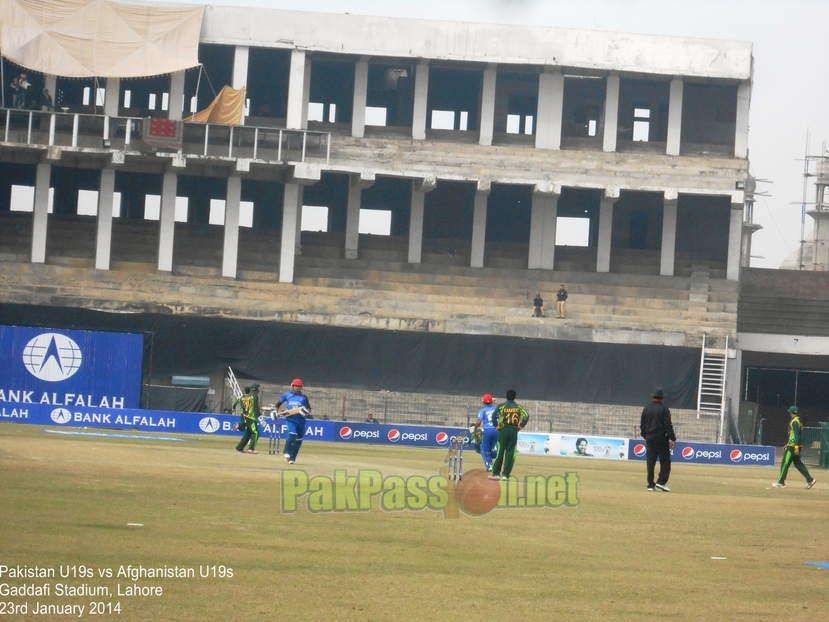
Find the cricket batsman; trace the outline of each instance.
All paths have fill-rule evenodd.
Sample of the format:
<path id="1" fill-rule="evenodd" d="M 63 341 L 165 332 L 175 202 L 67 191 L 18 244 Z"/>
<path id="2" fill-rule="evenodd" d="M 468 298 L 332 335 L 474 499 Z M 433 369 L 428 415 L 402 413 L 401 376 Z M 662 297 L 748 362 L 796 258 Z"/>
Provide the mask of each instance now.
<path id="1" fill-rule="evenodd" d="M 311 412 L 310 402 L 302 391 L 303 383 L 299 378 L 292 380 L 290 391 L 285 392 L 276 403 L 276 411 L 281 405 L 286 404 L 286 424 L 288 429 L 284 456 L 289 464 L 294 464 L 302 443 L 306 426 L 306 420 L 305 415 Z"/>
<path id="2" fill-rule="evenodd" d="M 518 437 L 518 432 L 525 427 L 529 419 L 529 415 L 525 408 L 515 402 L 517 394 L 513 388 L 506 392 L 506 401 L 498 406 L 495 410 L 496 427 L 498 431 L 497 454 L 493 463 L 491 479 L 500 479 L 502 475 L 507 480 L 511 473 L 517 453 Z"/>
<path id="3" fill-rule="evenodd" d="M 479 411 L 477 419 L 474 425 L 474 429 L 476 433 L 482 433 L 480 444 L 480 452 L 485 466 L 485 470 L 489 471 L 496 456 L 496 445 L 499 434 L 494 422 L 493 417 L 496 409 L 493 405 L 493 397 L 489 394 L 485 394 L 482 399 L 483 406 Z"/>

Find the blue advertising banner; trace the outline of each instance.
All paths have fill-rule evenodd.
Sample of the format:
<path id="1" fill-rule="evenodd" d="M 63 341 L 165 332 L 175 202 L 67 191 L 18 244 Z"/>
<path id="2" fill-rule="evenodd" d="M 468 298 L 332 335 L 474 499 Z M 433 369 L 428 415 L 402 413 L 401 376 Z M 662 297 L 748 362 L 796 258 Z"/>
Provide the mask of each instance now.
<path id="1" fill-rule="evenodd" d="M 444 427 L 437 428 L 424 426 L 365 423 L 336 422 L 336 429 L 335 440 L 343 442 L 362 442 L 427 447 L 448 447 L 453 439 L 460 437 L 468 442 L 468 430 L 464 428 Z"/>
<path id="2" fill-rule="evenodd" d="M 138 430 L 148 432 L 167 432 L 240 436 L 241 432 L 233 431 L 233 425 L 239 421 L 239 415 L 199 413 L 189 413 L 136 409 L 84 408 L 57 406 L 49 404 L 16 404 L 0 404 L 0 421 L 54 426 L 77 427 L 96 429 Z M 335 429 L 333 422 L 310 419 L 305 434 L 305 439 L 334 441 Z M 271 435 L 272 426 L 278 426 L 278 431 L 284 439 L 287 432 L 284 419 L 274 420 L 263 418 L 263 424 L 260 428 L 260 437 Z"/>
<path id="3" fill-rule="evenodd" d="M 140 400 L 143 347 L 143 336 L 138 334 L 49 329 L 1 325 L 0 331 L 0 404 L 21 404 L 24 409 L 36 404 L 73 408 L 106 408 L 118 409 L 139 408 Z"/>
<path id="4" fill-rule="evenodd" d="M 687 462 L 709 464 L 744 465 L 756 466 L 761 465 L 773 466 L 775 462 L 775 447 L 771 446 L 740 445 L 726 444 L 677 442 L 671 453 L 673 462 Z M 629 441 L 628 460 L 646 460 L 646 447 L 643 439 Z"/>

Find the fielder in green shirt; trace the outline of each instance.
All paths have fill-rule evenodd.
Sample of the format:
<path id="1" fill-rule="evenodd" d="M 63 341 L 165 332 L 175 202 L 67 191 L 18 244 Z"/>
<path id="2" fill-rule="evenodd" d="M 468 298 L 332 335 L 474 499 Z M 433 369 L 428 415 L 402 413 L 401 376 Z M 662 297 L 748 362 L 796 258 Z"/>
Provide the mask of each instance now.
<path id="1" fill-rule="evenodd" d="M 790 406 L 789 411 L 791 418 L 789 425 L 789 435 L 788 442 L 785 448 L 781 466 L 780 479 L 772 485 L 777 488 L 786 488 L 785 482 L 790 465 L 793 463 L 799 472 L 803 475 L 807 482 L 806 488 L 811 489 L 816 482 L 800 459 L 800 451 L 803 446 L 802 435 L 802 424 L 798 414 L 798 408 L 795 406 Z"/>
<path id="2" fill-rule="evenodd" d="M 497 407 L 493 417 L 496 422 L 496 427 L 499 431 L 496 449 L 497 453 L 493 463 L 491 479 L 509 478 L 512 470 L 517 452 L 518 432 L 525 427 L 529 419 L 529 414 L 523 407 L 514 401 L 517 395 L 515 389 L 509 389 L 506 394 L 506 401 Z"/>
<path id="3" fill-rule="evenodd" d="M 241 409 L 241 413 L 245 426 L 244 430 L 245 432 L 240 442 L 236 447 L 237 451 L 245 453 L 245 447 L 250 440 L 250 446 L 246 453 L 258 453 L 255 449 L 259 436 L 258 421 L 261 414 L 259 403 L 259 383 L 253 383 L 250 388 L 246 387 L 246 393 L 237 400 Z"/>

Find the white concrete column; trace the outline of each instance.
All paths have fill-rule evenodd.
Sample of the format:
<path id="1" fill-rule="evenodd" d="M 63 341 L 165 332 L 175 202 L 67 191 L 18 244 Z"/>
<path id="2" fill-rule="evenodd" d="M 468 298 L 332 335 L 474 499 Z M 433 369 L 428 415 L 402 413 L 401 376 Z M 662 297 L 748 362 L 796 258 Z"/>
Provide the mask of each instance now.
<path id="1" fill-rule="evenodd" d="M 491 188 L 491 184 L 490 180 L 478 180 L 477 189 L 474 200 L 470 266 L 480 268 L 484 267 L 487 210 L 488 199 Z"/>
<path id="2" fill-rule="evenodd" d="M 410 211 L 408 258 L 408 262 L 417 264 L 421 263 L 422 255 L 423 225 L 425 204 L 425 194 L 433 190 L 436 186 L 436 180 L 433 176 L 425 179 L 413 181 Z"/>
<path id="3" fill-rule="evenodd" d="M 484 71 L 483 78 L 481 105 L 481 114 L 479 144 L 487 146 L 492 144 L 494 126 L 495 104 L 497 73 L 497 64 L 489 64 Z"/>
<path id="4" fill-rule="evenodd" d="M 676 230 L 678 207 L 677 193 L 666 191 L 663 202 L 663 215 L 661 248 L 660 271 L 660 275 L 665 276 L 673 276 L 675 271 Z"/>
<path id="5" fill-rule="evenodd" d="M 560 70 L 545 70 L 539 77 L 536 129 L 536 148 L 558 150 L 561 145 L 562 119 L 564 94 L 564 77 Z"/>
<path id="6" fill-rule="evenodd" d="M 111 257 L 113 213 L 115 174 L 114 169 L 106 168 L 101 171 L 101 176 L 98 193 L 96 247 L 95 267 L 99 270 L 109 270 Z"/>
<path id="7" fill-rule="evenodd" d="M 601 202 L 600 213 L 597 256 L 597 266 L 596 271 L 602 273 L 606 273 L 610 271 L 611 248 L 612 234 L 613 209 L 615 203 L 619 197 L 619 188 L 607 188 Z"/>
<path id="8" fill-rule="evenodd" d="M 177 185 L 177 173 L 168 171 L 163 174 L 159 227 L 158 258 L 158 271 L 172 272 L 173 259 L 175 216 Z"/>
<path id="9" fill-rule="evenodd" d="M 358 259 L 359 232 L 359 223 L 362 191 L 374 184 L 375 177 L 374 173 L 366 173 L 358 175 L 351 175 L 348 196 L 345 243 L 345 259 Z"/>
<path id="10" fill-rule="evenodd" d="M 304 50 L 293 49 L 291 55 L 289 75 L 286 127 L 290 129 L 307 129 L 308 94 L 306 90 L 306 72 L 308 76 L 308 84 L 310 84 L 310 62 L 307 58 Z"/>
<path id="11" fill-rule="evenodd" d="M 749 112 L 750 105 L 751 85 L 749 81 L 745 81 L 739 85 L 737 93 L 737 102 L 735 136 L 735 147 L 734 156 L 740 158 L 748 158 L 748 152 Z"/>
<path id="12" fill-rule="evenodd" d="M 429 76 L 429 66 L 427 61 L 421 60 L 416 69 L 413 111 L 413 116 L 412 137 L 416 140 L 425 140 L 426 136 L 428 90 Z"/>
<path id="13" fill-rule="evenodd" d="M 225 207 L 224 238 L 223 251 L 222 276 L 236 279 L 237 275 L 238 263 L 239 229 L 242 178 L 237 175 L 231 175 L 227 180 Z"/>
<path id="14" fill-rule="evenodd" d="M 249 46 L 235 46 L 231 88 L 238 90 L 246 87 L 248 74 L 249 56 Z"/>
<path id="15" fill-rule="evenodd" d="M 603 152 L 615 152 L 617 143 L 618 119 L 618 113 L 620 89 L 620 78 L 618 74 L 612 73 L 607 77 L 604 123 Z"/>
<path id="16" fill-rule="evenodd" d="M 32 242 L 31 263 L 45 263 L 48 217 L 51 165 L 41 162 L 36 167 L 35 193 L 34 197 Z"/>
<path id="17" fill-rule="evenodd" d="M 294 182 L 285 183 L 284 196 L 280 254 L 279 281 L 285 283 L 293 283 L 295 259 L 297 248 L 297 232 L 301 224 L 301 212 L 304 190 L 301 184 Z"/>
<path id="18" fill-rule="evenodd" d="M 666 155 L 679 155 L 681 146 L 681 126 L 682 118 L 683 88 L 684 84 L 681 79 L 673 79 L 670 84 L 669 99 L 668 129 Z"/>
<path id="19" fill-rule="evenodd" d="M 528 269 L 545 269 L 550 270 L 554 269 L 557 219 L 557 210 L 561 189 L 560 185 L 544 184 L 536 184 L 532 198 Z"/>
<path id="20" fill-rule="evenodd" d="M 731 203 L 727 261 L 726 280 L 739 281 L 743 220 L 744 196 L 743 191 L 737 191 L 732 194 Z"/>
<path id="21" fill-rule="evenodd" d="M 185 71 L 179 71 L 171 74 L 170 83 L 169 103 L 168 114 L 168 119 L 172 120 L 181 121 L 183 117 L 184 99 L 184 95 Z"/>
<path id="22" fill-rule="evenodd" d="M 105 84 L 104 114 L 107 116 L 117 116 L 118 114 L 120 91 L 120 78 L 107 78 Z"/>
<path id="23" fill-rule="evenodd" d="M 365 133 L 365 126 L 369 64 L 368 57 L 362 57 L 355 65 L 355 72 L 352 115 L 352 137 L 362 138 Z"/>

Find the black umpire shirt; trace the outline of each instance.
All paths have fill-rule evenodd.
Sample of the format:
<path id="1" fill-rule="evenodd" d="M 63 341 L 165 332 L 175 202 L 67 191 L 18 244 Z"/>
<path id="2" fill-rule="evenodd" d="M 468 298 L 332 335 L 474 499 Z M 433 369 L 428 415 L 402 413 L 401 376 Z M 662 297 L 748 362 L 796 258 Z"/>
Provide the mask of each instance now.
<path id="1" fill-rule="evenodd" d="M 663 437 L 675 442 L 676 438 L 672 424 L 670 410 L 661 402 L 655 400 L 644 408 L 642 413 L 640 427 L 643 437 L 647 440 Z"/>

